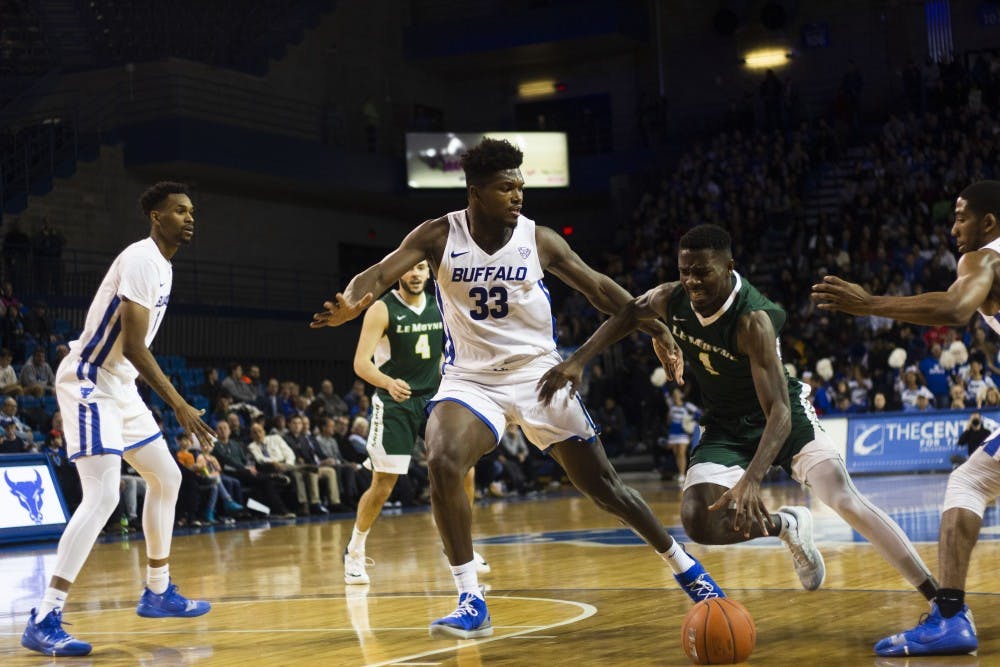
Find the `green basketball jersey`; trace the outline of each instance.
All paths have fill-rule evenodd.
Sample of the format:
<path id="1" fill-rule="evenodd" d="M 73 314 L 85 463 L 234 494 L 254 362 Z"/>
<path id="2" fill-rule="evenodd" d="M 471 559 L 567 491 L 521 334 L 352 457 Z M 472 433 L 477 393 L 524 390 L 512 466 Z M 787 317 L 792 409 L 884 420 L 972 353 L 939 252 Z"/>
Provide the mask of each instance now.
<path id="1" fill-rule="evenodd" d="M 443 339 L 443 322 L 435 299 L 426 293 L 423 310 L 417 314 L 392 291 L 380 298 L 388 309 L 388 324 L 385 337 L 376 353 L 375 362 L 380 371 L 393 378 L 401 378 L 409 384 L 414 395 L 435 391 L 440 383 L 440 369 Z M 388 360 L 385 356 L 385 338 L 388 342 Z"/>
<path id="2" fill-rule="evenodd" d="M 785 311 L 762 294 L 734 271 L 734 293 L 718 313 L 708 318 L 701 318 L 696 314 L 684 289 L 678 284 L 668 303 L 668 327 L 684 353 L 686 367 L 694 371 L 702 396 L 702 401 L 705 412 L 701 421 L 726 430 L 741 428 L 740 421 L 763 424 L 765 419 L 753 381 L 749 357 L 739 352 L 736 342 L 736 326 L 742 315 L 753 311 L 762 310 L 768 315 L 777 334 L 787 319 Z M 787 375 L 790 400 L 797 401 L 801 393 L 801 383 Z"/>

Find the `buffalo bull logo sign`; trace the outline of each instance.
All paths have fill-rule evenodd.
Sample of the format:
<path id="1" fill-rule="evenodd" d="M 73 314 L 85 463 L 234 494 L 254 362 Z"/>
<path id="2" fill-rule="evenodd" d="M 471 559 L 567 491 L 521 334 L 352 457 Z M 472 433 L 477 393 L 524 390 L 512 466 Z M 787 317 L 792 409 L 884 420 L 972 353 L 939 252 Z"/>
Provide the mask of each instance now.
<path id="1" fill-rule="evenodd" d="M 43 518 L 41 510 L 43 502 L 43 495 L 42 478 L 38 471 L 34 471 L 35 476 L 34 480 L 16 481 L 11 479 L 9 472 L 5 472 L 4 477 L 10 491 L 18 500 L 20 504 L 28 513 L 33 523 L 39 525 L 43 523 Z"/>

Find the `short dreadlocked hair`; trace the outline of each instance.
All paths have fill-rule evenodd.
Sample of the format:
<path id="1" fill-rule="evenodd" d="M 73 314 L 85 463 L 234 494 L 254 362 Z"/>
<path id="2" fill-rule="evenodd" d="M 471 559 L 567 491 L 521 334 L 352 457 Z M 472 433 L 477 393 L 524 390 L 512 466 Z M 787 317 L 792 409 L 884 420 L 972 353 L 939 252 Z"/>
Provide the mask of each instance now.
<path id="1" fill-rule="evenodd" d="M 163 204 L 167 197 L 172 194 L 184 194 L 190 196 L 190 189 L 188 185 L 180 182 L 166 181 L 161 181 L 151 186 L 140 195 L 139 204 L 144 216 L 148 217 L 151 212 Z"/>
<path id="2" fill-rule="evenodd" d="M 720 226 L 713 224 L 701 224 L 692 228 L 681 237 L 678 248 L 695 251 L 700 250 L 713 250 L 726 252 L 731 254 L 731 238 L 728 232 Z"/>
<path id="3" fill-rule="evenodd" d="M 981 218 L 992 213 L 1000 222 L 1000 181 L 994 180 L 982 180 L 966 187 L 959 196 L 967 201 L 967 208 L 973 212 L 977 217 Z"/>
<path id="4" fill-rule="evenodd" d="M 461 165 L 465 173 L 466 181 L 469 185 L 481 185 L 492 175 L 500 171 L 519 168 L 523 160 L 523 154 L 521 150 L 507 141 L 485 138 L 475 146 L 467 151 L 461 158 Z"/>

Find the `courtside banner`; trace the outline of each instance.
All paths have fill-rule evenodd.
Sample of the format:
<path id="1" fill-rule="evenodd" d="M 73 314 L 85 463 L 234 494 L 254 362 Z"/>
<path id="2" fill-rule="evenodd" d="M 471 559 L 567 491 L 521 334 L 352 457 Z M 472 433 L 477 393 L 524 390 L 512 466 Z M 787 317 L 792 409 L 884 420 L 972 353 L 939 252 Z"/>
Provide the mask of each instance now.
<path id="1" fill-rule="evenodd" d="M 850 473 L 930 471 L 948 471 L 952 469 L 951 457 L 956 454 L 967 456 L 966 448 L 957 444 L 959 437 L 967 426 L 972 410 L 960 411 L 941 411 L 920 412 L 904 412 L 848 416 L 846 462 Z M 1000 411 L 981 411 L 986 430 L 994 430 L 1000 420 Z"/>
<path id="2" fill-rule="evenodd" d="M 24 541 L 56 539 L 60 536 L 70 516 L 55 475 L 48 458 L 43 454 L 0 454 L 0 543 Z"/>

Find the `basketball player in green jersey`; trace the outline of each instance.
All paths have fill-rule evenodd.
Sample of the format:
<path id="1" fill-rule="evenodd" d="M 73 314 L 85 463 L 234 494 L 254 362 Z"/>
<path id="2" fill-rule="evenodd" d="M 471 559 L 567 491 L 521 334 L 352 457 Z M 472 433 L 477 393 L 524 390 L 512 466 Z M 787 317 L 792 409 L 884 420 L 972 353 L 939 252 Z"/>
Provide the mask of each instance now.
<path id="1" fill-rule="evenodd" d="M 372 400 L 372 416 L 367 445 L 370 459 L 366 463 L 373 471 L 372 482 L 360 499 L 351 540 L 344 554 L 345 584 L 369 584 L 370 578 L 366 571 L 366 539 L 371 528 L 391 494 L 399 476 L 407 474 L 414 442 L 426 417 L 427 402 L 439 387 L 443 328 L 442 318 L 436 302 L 427 296 L 425 288 L 429 278 L 429 266 L 424 260 L 402 276 L 396 287 L 371 305 L 365 315 L 354 361 L 354 369 L 358 376 L 377 388 Z M 489 573 L 490 567 L 479 553 L 473 553 L 479 574 Z M 473 470 L 469 470 L 465 487 L 471 503 L 474 499 Z"/>
<path id="2" fill-rule="evenodd" d="M 631 302 L 602 325 L 569 359 L 549 370 L 538 383 L 540 399 L 547 404 L 562 386 L 579 384 L 584 366 L 590 359 L 649 320 L 663 318 L 684 354 L 701 390 L 705 412 L 701 420 L 703 435 L 688 468 L 682 499 L 682 523 L 691 540 L 704 544 L 730 544 L 768 535 L 778 535 L 790 549 L 798 577 L 806 590 L 819 589 L 825 576 L 824 560 L 812 541 L 812 517 L 807 507 L 783 507 L 769 514 L 760 494 L 760 483 L 771 465 L 780 465 L 874 545 L 881 555 L 930 600 L 937 588 L 930 573 L 899 526 L 856 490 L 833 443 L 822 429 L 809 401 L 809 388 L 787 374 L 781 361 L 777 334 L 786 320 L 785 312 L 735 272 L 729 234 L 719 226 L 707 224 L 694 227 L 680 239 L 679 282 L 661 284 Z"/>

